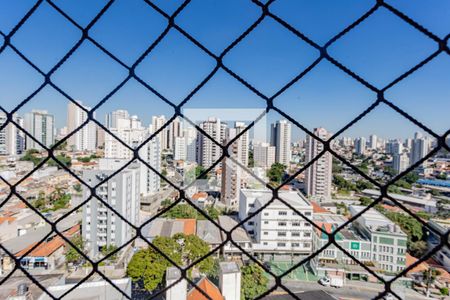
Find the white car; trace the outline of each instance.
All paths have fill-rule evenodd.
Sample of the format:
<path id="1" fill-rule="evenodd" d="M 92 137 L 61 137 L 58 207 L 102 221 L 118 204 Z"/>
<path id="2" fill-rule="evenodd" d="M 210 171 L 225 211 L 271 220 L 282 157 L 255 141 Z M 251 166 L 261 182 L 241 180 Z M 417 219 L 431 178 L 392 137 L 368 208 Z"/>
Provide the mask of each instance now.
<path id="1" fill-rule="evenodd" d="M 330 286 L 330 278 L 326 277 L 321 277 L 323 278 L 320 278 L 318 282 L 320 282 L 318 283 L 324 286 Z"/>

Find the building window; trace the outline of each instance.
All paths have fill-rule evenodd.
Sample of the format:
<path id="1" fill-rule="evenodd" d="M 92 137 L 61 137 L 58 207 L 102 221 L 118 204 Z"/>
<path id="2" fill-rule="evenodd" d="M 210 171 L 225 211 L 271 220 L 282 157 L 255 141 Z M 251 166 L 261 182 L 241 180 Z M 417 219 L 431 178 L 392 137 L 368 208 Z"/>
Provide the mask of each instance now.
<path id="1" fill-rule="evenodd" d="M 280 221 L 282 222 L 278 222 L 278 226 L 285 226 L 288 224 L 286 222 Z"/>
<path id="2" fill-rule="evenodd" d="M 280 216 L 287 216 L 287 211 L 279 211 L 278 214 Z"/>
<path id="3" fill-rule="evenodd" d="M 301 223 L 299 222 L 292 222 L 292 226 L 293 226 L 297 227 L 301 225 Z"/>
<path id="4" fill-rule="evenodd" d="M 264 224 L 269 224 L 269 221 L 264 221 Z"/>
<path id="5" fill-rule="evenodd" d="M 300 244 L 298 243 L 292 243 L 292 245 L 291 243 L 292 247 L 300 247 Z"/>
<path id="6" fill-rule="evenodd" d="M 269 244 L 267 242 L 263 242 L 263 245 L 267 246 Z"/>
<path id="7" fill-rule="evenodd" d="M 277 245 L 279 247 L 285 247 L 286 245 L 286 243 L 280 242 L 278 242 Z"/>
<path id="8" fill-rule="evenodd" d="M 278 232 L 278 237 L 286 237 L 287 236 L 287 232 Z"/>
<path id="9" fill-rule="evenodd" d="M 306 222 L 304 224 L 305 227 L 309 227 L 312 225 L 310 223 Z"/>
<path id="10" fill-rule="evenodd" d="M 311 212 L 305 212 L 304 215 L 307 216 L 311 216 Z"/>
<path id="11" fill-rule="evenodd" d="M 268 232 L 265 232 L 262 234 L 267 235 L 268 235 Z"/>
<path id="12" fill-rule="evenodd" d="M 293 232 L 291 233 L 292 237 L 300 237 L 300 232 Z"/>
<path id="13" fill-rule="evenodd" d="M 305 232 L 304 235 L 304 237 L 310 237 L 311 235 L 311 233 L 309 232 Z"/>

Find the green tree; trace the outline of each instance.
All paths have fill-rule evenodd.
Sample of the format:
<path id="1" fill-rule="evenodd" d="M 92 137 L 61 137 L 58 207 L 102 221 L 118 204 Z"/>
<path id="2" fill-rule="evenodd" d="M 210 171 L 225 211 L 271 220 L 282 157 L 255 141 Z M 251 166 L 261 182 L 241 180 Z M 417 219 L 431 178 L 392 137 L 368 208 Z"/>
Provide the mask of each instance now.
<path id="1" fill-rule="evenodd" d="M 140 250 L 134 254 L 127 268 L 127 274 L 133 281 L 138 283 L 148 291 L 152 291 L 162 284 L 166 269 L 173 265 L 157 251 L 150 247 L 148 249 Z M 208 254 L 210 250 L 209 245 L 195 235 L 176 234 L 173 238 L 165 237 L 157 237 L 152 241 L 153 245 L 166 255 L 178 265 L 188 265 L 194 262 Z M 214 267 L 216 264 L 213 257 L 209 256 L 195 266 L 199 271 L 208 276 L 213 276 L 215 271 Z"/>
<path id="2" fill-rule="evenodd" d="M 38 197 L 32 204 L 36 209 L 40 210 L 45 208 L 47 204 L 47 202 L 45 194 L 43 191 L 40 191 L 38 195 Z"/>
<path id="3" fill-rule="evenodd" d="M 198 213 L 191 205 L 187 204 L 177 204 L 177 205 L 171 208 L 170 210 L 163 214 L 164 217 L 172 219 L 192 219 L 192 218 L 196 219 Z"/>
<path id="4" fill-rule="evenodd" d="M 343 169 L 342 164 L 339 160 L 333 157 L 332 162 L 332 173 L 337 174 L 337 173 L 341 173 Z"/>
<path id="5" fill-rule="evenodd" d="M 65 254 L 65 258 L 67 263 L 79 263 L 83 260 L 83 256 L 77 251 L 69 244 L 68 245 L 69 247 Z M 84 249 L 84 242 L 81 236 L 79 235 L 71 239 L 71 242 L 77 247 L 75 248 L 79 249 L 82 253 Z"/>
<path id="6" fill-rule="evenodd" d="M 41 157 L 37 157 L 37 154 L 39 154 L 39 151 L 35 149 L 31 149 L 26 151 L 25 155 L 20 158 L 21 161 L 28 161 L 32 162 L 35 166 L 40 163 L 43 159 Z"/>
<path id="7" fill-rule="evenodd" d="M 427 243 L 424 241 L 417 241 L 415 242 L 409 242 L 408 245 L 408 252 L 413 256 L 419 258 L 426 254 L 428 247 L 427 248 Z"/>
<path id="8" fill-rule="evenodd" d="M 184 264 L 189 265 L 203 257 L 209 253 L 210 249 L 210 245 L 195 235 L 176 234 L 173 238 L 182 246 L 182 260 Z M 194 266 L 198 268 L 201 273 L 208 275 L 213 271 L 214 264 L 214 260 L 212 256 L 209 256 Z"/>
<path id="9" fill-rule="evenodd" d="M 274 163 L 271 167 L 267 172 L 267 176 L 269 179 L 271 183 L 273 183 L 280 184 L 283 177 L 284 173 L 286 169 L 286 166 L 282 164 L 278 163 Z"/>
<path id="10" fill-rule="evenodd" d="M 71 158 L 67 156 L 63 153 L 56 156 L 56 159 L 66 167 L 70 167 L 71 165 Z M 63 167 L 54 160 L 55 159 L 51 159 L 47 162 L 48 166 L 55 166 L 59 168 L 60 169 Z"/>
<path id="11" fill-rule="evenodd" d="M 173 265 L 163 256 L 157 251 L 150 246 L 148 249 L 140 250 L 135 253 L 132 258 L 127 267 L 127 275 L 131 278 L 133 282 L 137 283 L 142 287 L 149 291 L 152 291 L 162 284 L 166 269 Z M 174 239 L 166 237 L 156 237 L 153 241 L 153 245 L 166 255 L 177 264 L 181 266 L 181 245 L 177 243 Z"/>
<path id="12" fill-rule="evenodd" d="M 253 168 L 255 165 L 254 159 L 254 155 L 252 150 L 249 150 L 248 165 L 249 168 Z"/>
<path id="13" fill-rule="evenodd" d="M 116 250 L 117 250 L 117 246 L 111 244 L 107 246 L 103 246 L 101 249 L 101 254 L 104 256 L 106 256 L 110 254 Z M 118 257 L 118 253 L 116 252 L 107 259 L 111 261 L 116 261 Z"/>
<path id="14" fill-rule="evenodd" d="M 361 196 L 359 200 L 361 205 L 366 206 L 370 205 L 373 201 L 370 197 Z"/>
<path id="15" fill-rule="evenodd" d="M 198 179 L 206 179 L 208 178 L 207 174 L 205 174 L 201 176 L 200 175 L 205 171 L 207 170 L 202 166 L 198 165 L 197 167 L 196 165 L 195 172 L 195 177 Z"/>
<path id="16" fill-rule="evenodd" d="M 411 184 L 413 184 L 419 180 L 419 178 L 420 178 L 418 174 L 414 172 L 410 172 L 406 174 L 403 178 L 405 181 Z"/>
<path id="17" fill-rule="evenodd" d="M 255 263 L 249 263 L 251 264 L 241 267 L 241 279 L 242 277 L 241 286 L 241 299 L 245 300 L 254 299 L 263 293 L 267 290 L 269 279 L 265 276 L 264 271 L 260 266 Z"/>

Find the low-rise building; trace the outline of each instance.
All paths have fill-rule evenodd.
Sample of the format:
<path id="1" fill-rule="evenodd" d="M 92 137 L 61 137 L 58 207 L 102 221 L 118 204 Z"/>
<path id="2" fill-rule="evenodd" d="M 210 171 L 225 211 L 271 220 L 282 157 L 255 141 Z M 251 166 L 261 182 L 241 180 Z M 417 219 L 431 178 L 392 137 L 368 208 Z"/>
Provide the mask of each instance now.
<path id="1" fill-rule="evenodd" d="M 407 235 L 401 230 L 399 226 L 388 219 L 375 209 L 371 208 L 356 219 L 353 223 L 353 225 L 360 234 L 371 242 L 371 261 L 378 262 L 380 269 L 387 273 L 396 273 L 402 271 L 406 266 Z M 361 206 L 350 206 L 349 209 L 352 217 L 358 214 L 367 207 Z"/>
<path id="2" fill-rule="evenodd" d="M 312 249 L 312 225 L 300 215 L 297 213 L 298 212 L 307 218 L 312 219 L 313 215 L 313 209 L 311 204 L 301 193 L 294 191 L 279 191 L 278 199 L 272 200 L 272 192 L 268 190 L 252 190 L 242 189 L 240 193 L 239 216 L 240 220 L 244 220 L 264 207 L 263 211 L 258 213 L 244 223 L 244 227 L 253 239 L 253 252 L 260 257 L 264 259 L 268 259 L 278 256 L 299 256 L 311 253 Z M 297 210 L 297 212 L 291 209 L 291 207 Z"/>

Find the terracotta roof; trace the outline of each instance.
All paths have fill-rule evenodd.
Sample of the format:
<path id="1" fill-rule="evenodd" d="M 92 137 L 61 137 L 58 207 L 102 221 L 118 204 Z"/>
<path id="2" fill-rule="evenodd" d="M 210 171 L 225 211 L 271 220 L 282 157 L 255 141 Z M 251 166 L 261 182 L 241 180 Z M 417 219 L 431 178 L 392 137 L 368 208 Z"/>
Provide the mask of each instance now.
<path id="1" fill-rule="evenodd" d="M 311 201 L 312 206 L 313 208 L 313 212 L 316 213 L 329 213 L 331 212 L 320 206 L 320 205 L 313 201 Z"/>
<path id="2" fill-rule="evenodd" d="M 209 195 L 205 192 L 198 192 L 196 193 L 192 196 L 192 200 L 198 200 L 202 198 L 207 198 L 208 196 Z"/>
<path id="3" fill-rule="evenodd" d="M 429 266 L 426 262 L 422 262 L 409 271 L 409 273 L 420 273 L 424 271 L 428 270 Z M 406 267 L 408 267 L 417 261 L 419 260 L 406 252 Z"/>
<path id="4" fill-rule="evenodd" d="M 0 217 L 0 224 L 4 223 L 5 222 L 11 223 L 12 222 L 17 219 L 14 217 L 8 216 L 4 216 L 6 217 Z"/>
<path id="5" fill-rule="evenodd" d="M 219 289 L 205 277 L 199 281 L 197 285 L 197 287 L 210 297 L 211 300 L 224 300 L 224 298 L 221 293 Z M 200 291 L 195 288 L 193 288 L 188 292 L 187 299 L 188 300 L 208 300 Z"/>
<path id="6" fill-rule="evenodd" d="M 176 220 L 181 221 L 184 223 L 184 227 L 183 232 L 185 235 L 192 235 L 196 233 L 196 220 L 194 219 L 178 219 Z"/>
<path id="7" fill-rule="evenodd" d="M 29 257 L 48 257 L 56 251 L 61 247 L 65 246 L 65 241 L 59 236 L 55 236 L 49 241 L 41 243 L 29 253 L 26 255 Z M 79 231 L 81 225 L 75 225 L 65 232 L 64 233 L 65 236 L 70 237 Z M 21 257 L 38 243 L 34 243 L 15 254 L 16 257 Z"/>

